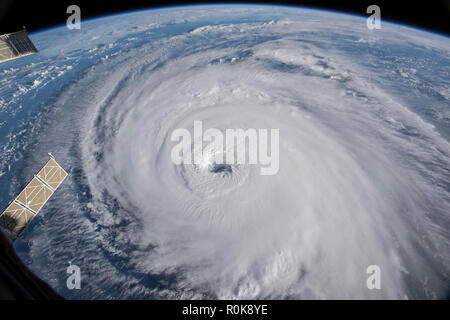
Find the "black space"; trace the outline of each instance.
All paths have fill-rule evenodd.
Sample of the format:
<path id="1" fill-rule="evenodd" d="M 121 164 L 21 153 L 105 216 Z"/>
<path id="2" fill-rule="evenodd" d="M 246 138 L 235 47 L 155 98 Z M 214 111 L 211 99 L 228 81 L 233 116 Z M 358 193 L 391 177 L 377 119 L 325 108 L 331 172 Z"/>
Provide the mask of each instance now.
<path id="1" fill-rule="evenodd" d="M 450 0 L 407 1 L 399 0 L 363 0 L 357 1 L 339 0 L 271 1 L 162 1 L 132 0 L 119 1 L 91 0 L 36 0 L 32 1 L 14 0 L 0 0 L 0 34 L 21 30 L 23 25 L 31 32 L 50 27 L 65 24 L 68 15 L 65 11 L 69 5 L 76 4 L 80 6 L 82 19 L 140 9 L 192 4 L 237 3 L 259 3 L 289 5 L 299 6 L 351 13 L 367 17 L 366 8 L 373 3 L 381 7 L 381 18 L 391 21 L 444 34 L 450 35 L 449 23 L 450 19 Z"/>

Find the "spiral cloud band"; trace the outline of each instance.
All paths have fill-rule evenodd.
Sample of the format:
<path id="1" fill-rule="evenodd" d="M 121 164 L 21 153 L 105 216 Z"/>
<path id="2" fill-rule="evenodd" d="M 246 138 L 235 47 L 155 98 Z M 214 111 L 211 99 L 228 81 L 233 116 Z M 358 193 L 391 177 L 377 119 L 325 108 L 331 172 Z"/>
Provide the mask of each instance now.
<path id="1" fill-rule="evenodd" d="M 50 124 L 41 126 L 40 133 L 53 135 L 60 161 L 72 170 L 68 188 L 48 206 L 55 210 L 41 218 L 44 223 L 24 235 L 33 245 L 23 252 L 33 269 L 61 292 L 76 297 L 163 298 L 221 298 L 242 299 L 265 298 L 443 298 L 448 293 L 450 204 L 449 137 L 408 103 L 404 87 L 427 76 L 429 70 L 418 53 L 416 62 L 407 60 L 410 52 L 432 51 L 448 65 L 449 40 L 387 23 L 377 35 L 366 28 L 364 19 L 322 12 L 283 8 L 233 7 L 198 9 L 148 12 L 85 23 L 77 37 L 86 40 L 83 46 L 74 42 L 70 51 L 41 50 L 62 64 L 71 64 L 66 86 L 53 98 Z M 257 163 L 219 161 L 230 151 L 203 143 L 199 162 L 171 161 L 176 141 L 171 135 L 182 127 L 192 138 L 189 145 L 204 137 L 194 134 L 194 122 L 201 121 L 204 131 L 225 133 L 227 129 L 263 128 L 258 137 L 266 152 L 259 150 Z M 50 261 L 62 271 L 69 260 L 80 266 L 85 288 L 78 293 L 66 292 L 57 271 L 42 268 Z M 409 51 L 397 50 L 399 67 L 409 77 L 401 77 L 383 56 L 390 45 L 411 47 Z M 381 271 L 381 290 L 368 290 L 366 267 L 377 264 Z M 444 71 L 435 73 L 434 78 L 448 84 Z M 271 163 L 276 167 L 276 174 L 261 174 Z M 449 106 L 445 88 L 438 88 L 442 101 Z M 51 142 L 42 142 L 36 149 L 46 151 Z M 43 41 L 45 33 L 36 35 L 36 42 Z M 277 148 L 279 160 L 271 153 Z M 276 129 L 280 136 L 270 135 Z"/>
<path id="2" fill-rule="evenodd" d="M 225 129 L 225 136 L 219 129 L 213 128 L 209 128 L 203 134 L 203 125 L 202 121 L 194 121 L 194 141 L 189 130 L 179 128 L 174 131 L 171 136 L 171 141 L 180 141 L 177 145 L 172 148 L 171 158 L 174 164 L 179 165 L 189 165 L 193 164 L 197 167 L 208 167 L 211 172 L 232 172 L 232 165 L 243 164 L 259 164 L 270 166 L 259 170 L 261 175 L 273 175 L 277 173 L 279 169 L 279 129 L 271 129 L 270 139 L 271 143 L 270 154 L 268 154 L 267 140 L 268 136 L 267 129 L 261 129 L 257 130 L 252 128 L 246 130 L 242 129 Z"/>

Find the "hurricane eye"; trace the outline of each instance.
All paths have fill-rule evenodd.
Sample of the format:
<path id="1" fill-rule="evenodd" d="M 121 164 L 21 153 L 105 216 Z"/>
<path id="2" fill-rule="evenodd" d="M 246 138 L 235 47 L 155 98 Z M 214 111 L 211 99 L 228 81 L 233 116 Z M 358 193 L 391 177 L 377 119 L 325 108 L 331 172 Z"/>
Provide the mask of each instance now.
<path id="1" fill-rule="evenodd" d="M 231 165 L 227 164 L 218 164 L 215 162 L 208 166 L 209 171 L 212 173 L 227 173 L 231 174 L 232 173 L 232 169 Z"/>

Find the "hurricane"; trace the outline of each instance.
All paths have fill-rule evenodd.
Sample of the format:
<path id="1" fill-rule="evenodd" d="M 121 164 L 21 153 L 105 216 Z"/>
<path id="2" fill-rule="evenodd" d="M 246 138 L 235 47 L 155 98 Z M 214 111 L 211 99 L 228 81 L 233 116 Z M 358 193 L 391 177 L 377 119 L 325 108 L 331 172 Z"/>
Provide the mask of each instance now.
<path id="1" fill-rule="evenodd" d="M 450 252 L 450 171 L 449 38 L 385 22 L 380 30 L 368 30 L 363 18 L 327 12 L 283 7 L 219 6 L 144 11 L 83 22 L 80 32 L 63 27 L 32 35 L 41 55 L 22 60 L 20 85 L 12 85 L 15 66 L 0 66 L 0 103 L 3 121 L 0 131 L 13 130 L 2 139 L 3 154 L 0 166 L 2 182 L 13 181 L 3 192 L 11 196 L 39 165 L 41 157 L 50 150 L 71 175 L 15 246 L 30 268 L 62 294 L 74 298 L 223 299 L 379 299 L 446 298 L 449 292 Z M 203 145 L 202 164 L 174 163 L 170 157 L 175 144 L 171 134 L 181 127 L 193 133 L 195 121 L 202 121 L 203 129 L 260 129 L 279 130 L 279 168 L 275 175 L 261 175 L 261 164 L 217 164 L 214 160 L 220 153 Z M 71 262 L 81 267 L 83 289 L 76 293 L 65 288 L 65 269 Z M 373 264 L 381 269 L 381 290 L 367 290 L 367 268 Z M 5 113 L 10 112 L 19 125 L 10 129 Z"/>

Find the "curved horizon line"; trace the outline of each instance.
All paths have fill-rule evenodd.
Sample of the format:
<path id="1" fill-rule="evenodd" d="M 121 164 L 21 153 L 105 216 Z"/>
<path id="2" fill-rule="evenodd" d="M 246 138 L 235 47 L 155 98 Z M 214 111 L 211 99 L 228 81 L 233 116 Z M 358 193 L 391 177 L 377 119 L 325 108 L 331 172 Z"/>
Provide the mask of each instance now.
<path id="1" fill-rule="evenodd" d="M 272 7 L 289 8 L 301 10 L 305 10 L 332 13 L 342 15 L 356 17 L 354 18 L 366 19 L 368 16 L 361 15 L 338 10 L 332 10 L 292 5 L 279 4 L 263 3 L 259 4 L 243 2 L 229 3 L 223 2 L 225 3 L 209 4 L 198 4 L 198 3 L 183 5 L 170 5 L 151 8 L 132 10 L 127 10 L 123 12 L 110 14 L 101 16 L 99 15 L 84 19 L 83 22 L 90 22 L 122 16 L 154 11 L 171 10 L 181 8 L 208 7 Z M 431 34 L 449 39 L 450 35 L 431 30 L 409 25 L 382 18 L 383 23 L 386 23 L 411 29 Z M 63 28 L 67 25 L 64 24 L 60 25 L 59 24 L 54 26 L 45 28 L 38 29 L 29 33 L 30 36 L 51 31 L 56 29 Z"/>

